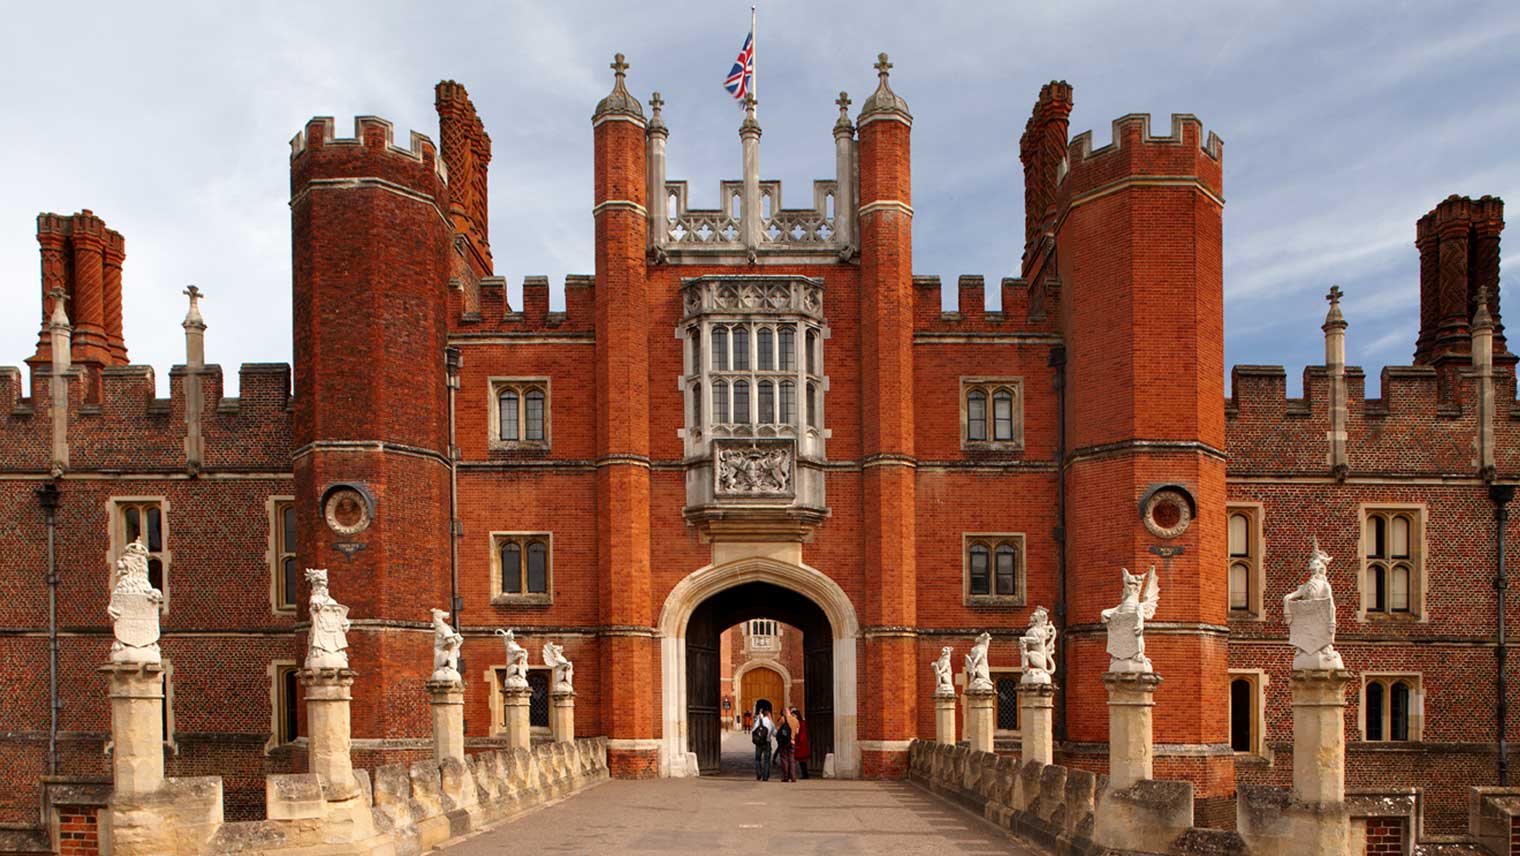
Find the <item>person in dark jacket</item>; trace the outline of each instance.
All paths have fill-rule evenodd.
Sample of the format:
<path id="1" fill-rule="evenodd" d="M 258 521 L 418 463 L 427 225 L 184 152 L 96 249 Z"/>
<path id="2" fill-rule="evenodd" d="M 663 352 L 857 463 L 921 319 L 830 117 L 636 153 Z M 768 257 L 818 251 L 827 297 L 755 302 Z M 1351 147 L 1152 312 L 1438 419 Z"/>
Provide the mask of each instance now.
<path id="1" fill-rule="evenodd" d="M 810 758 L 810 749 L 808 733 L 806 723 L 795 706 L 791 710 L 792 721 L 795 725 L 795 732 L 793 736 L 793 753 L 797 768 L 798 777 L 805 780 L 809 778 L 808 769 L 808 762 Z"/>
<path id="2" fill-rule="evenodd" d="M 775 720 L 775 733 L 776 751 L 775 756 L 780 768 L 783 782 L 796 782 L 793 739 L 795 728 L 793 722 L 784 707 Z"/>

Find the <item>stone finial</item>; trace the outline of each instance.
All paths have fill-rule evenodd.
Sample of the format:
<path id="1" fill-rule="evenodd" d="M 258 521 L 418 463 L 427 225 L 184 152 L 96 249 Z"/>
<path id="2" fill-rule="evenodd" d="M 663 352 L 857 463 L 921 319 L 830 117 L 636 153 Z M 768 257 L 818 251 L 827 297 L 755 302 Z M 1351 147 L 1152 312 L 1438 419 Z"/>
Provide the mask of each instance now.
<path id="1" fill-rule="evenodd" d="M 597 120 L 609 115 L 625 115 L 635 117 L 642 121 L 644 116 L 640 102 L 628 92 L 625 83 L 626 72 L 629 67 L 622 53 L 617 53 L 610 65 L 615 74 L 615 81 L 611 93 L 599 102 L 593 115 L 593 121 Z"/>
<path id="2" fill-rule="evenodd" d="M 1109 673 L 1152 673 L 1153 667 L 1145 652 L 1144 629 L 1145 621 L 1154 618 L 1159 600 L 1159 587 L 1154 565 L 1147 574 L 1130 574 L 1126 568 L 1121 568 L 1122 582 L 1121 602 L 1115 607 L 1101 611 L 1101 618 L 1107 629 L 1107 652 L 1110 657 Z"/>
<path id="3" fill-rule="evenodd" d="M 573 663 L 564 656 L 562 646 L 551 641 L 544 644 L 542 653 L 545 664 L 551 667 L 553 671 L 551 685 L 551 693 L 573 693 Z"/>
<path id="4" fill-rule="evenodd" d="M 758 136 L 761 132 L 756 113 L 757 107 L 757 98 L 751 93 L 746 95 L 743 103 L 745 112 L 745 117 L 741 125 L 740 131 L 741 137 L 747 134 L 752 133 Z"/>
<path id="5" fill-rule="evenodd" d="M 1341 311 L 1340 302 L 1341 298 L 1344 294 L 1338 285 L 1333 285 L 1325 297 L 1329 303 L 1329 309 L 1322 329 L 1326 332 L 1333 330 L 1344 330 L 1348 325 Z"/>
<path id="6" fill-rule="evenodd" d="M 668 130 L 662 120 L 662 108 L 665 103 L 659 91 L 654 91 L 651 98 L 648 102 L 651 108 L 651 113 L 647 127 L 649 131 L 654 131 L 659 130 L 663 131 Z"/>
<path id="7" fill-rule="evenodd" d="M 1050 685 L 1055 667 L 1055 628 L 1049 621 L 1048 612 L 1044 606 L 1038 606 L 1032 615 L 1030 625 L 1020 640 L 1020 651 L 1022 675 L 1021 685 Z"/>
<path id="8" fill-rule="evenodd" d="M 53 309 L 49 324 L 51 329 L 68 328 L 70 323 L 64 306 L 70 298 L 62 287 L 56 286 L 48 291 L 48 296 L 53 298 Z"/>
<path id="9" fill-rule="evenodd" d="M 304 572 L 311 589 L 309 608 L 311 624 L 305 668 L 313 671 L 325 669 L 345 670 L 349 668 L 346 635 L 351 625 L 348 617 L 349 609 L 332 598 L 328 589 L 328 575 L 326 569 L 308 569 Z"/>
<path id="10" fill-rule="evenodd" d="M 182 291 L 189 299 L 189 307 L 182 326 L 188 329 L 193 327 L 204 330 L 206 326 L 199 309 L 199 301 L 204 295 L 197 286 L 192 284 Z"/>
<path id="11" fill-rule="evenodd" d="M 430 611 L 435 632 L 433 670 L 430 680 L 434 682 L 453 683 L 460 683 L 462 679 L 458 670 L 458 659 L 463 637 L 447 623 L 448 612 L 433 607 Z"/>
<path id="12" fill-rule="evenodd" d="M 1488 290 L 1486 285 L 1479 285 L 1475 294 L 1476 307 L 1471 326 L 1472 332 L 1491 331 L 1495 328 L 1488 306 Z"/>
<path id="13" fill-rule="evenodd" d="M 834 103 L 839 107 L 839 115 L 834 127 L 836 132 L 850 132 L 854 130 L 854 126 L 849 117 L 848 109 L 852 102 L 848 96 L 847 92 L 841 91 L 838 98 Z"/>
<path id="14" fill-rule="evenodd" d="M 860 119 L 879 113 L 894 113 L 911 120 L 907 102 L 893 91 L 889 83 L 890 70 L 893 66 L 886 53 L 880 53 L 875 67 L 879 77 L 878 89 L 864 102 L 860 115 Z"/>
<path id="15" fill-rule="evenodd" d="M 163 597 L 161 592 L 152 585 L 149 579 L 149 558 L 147 550 L 140 537 L 128 545 L 116 563 L 111 597 L 107 612 L 113 623 L 114 640 L 110 653 L 110 663 L 161 665 L 159 610 Z"/>
<path id="16" fill-rule="evenodd" d="M 952 646 L 943 646 L 939 657 L 930 665 L 937 681 L 934 696 L 954 698 L 955 694 L 953 683 L 953 668 L 951 662 L 953 650 Z"/>
<path id="17" fill-rule="evenodd" d="M 965 656 L 966 692 L 990 692 L 994 687 L 991 680 L 988 659 L 988 649 L 991 639 L 990 633 L 984 631 L 978 637 L 969 654 Z"/>
<path id="18" fill-rule="evenodd" d="M 1284 621 L 1289 627 L 1289 640 L 1296 650 L 1293 665 L 1294 670 L 1343 670 L 1344 666 L 1341 656 L 1334 648 L 1336 616 L 1332 590 L 1328 578 L 1328 565 L 1333 558 L 1319 548 L 1315 535 L 1308 565 L 1311 578 L 1283 598 Z"/>

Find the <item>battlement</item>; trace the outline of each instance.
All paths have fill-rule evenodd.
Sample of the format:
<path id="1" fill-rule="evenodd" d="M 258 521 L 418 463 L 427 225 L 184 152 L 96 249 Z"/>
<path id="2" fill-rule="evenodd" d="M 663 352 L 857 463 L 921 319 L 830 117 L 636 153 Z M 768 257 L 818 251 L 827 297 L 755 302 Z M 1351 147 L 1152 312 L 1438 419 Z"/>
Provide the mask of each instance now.
<path id="1" fill-rule="evenodd" d="M 1063 194 L 1073 197 L 1129 176 L 1143 176 L 1198 179 L 1216 195 L 1222 192 L 1221 174 L 1222 140 L 1212 131 L 1205 136 L 1202 121 L 1192 114 L 1172 114 L 1170 135 L 1158 137 L 1152 134 L 1150 114 L 1129 114 L 1113 120 L 1111 143 L 1093 149 L 1091 131 L 1084 131 L 1071 140 L 1058 178 Z"/>
<path id="2" fill-rule="evenodd" d="M 301 163 L 326 150 L 332 150 L 350 158 L 356 150 L 364 149 L 402 157 L 435 173 L 444 184 L 448 179 L 447 167 L 430 137 L 416 131 L 410 132 L 409 147 L 403 148 L 394 144 L 394 125 L 381 117 L 363 115 L 354 118 L 354 137 L 342 138 L 336 137 L 334 117 L 314 117 L 290 140 L 293 183 Z"/>
<path id="3" fill-rule="evenodd" d="M 1054 332 L 1044 317 L 1033 317 L 1030 312 L 1028 282 L 1021 278 L 1003 277 L 992 286 L 1000 291 L 1001 309 L 987 309 L 988 283 L 983 275 L 960 275 L 956 283 L 956 309 L 943 310 L 943 286 L 941 277 L 934 275 L 913 275 L 915 332 L 968 333 Z"/>
<path id="4" fill-rule="evenodd" d="M 1349 366 L 1345 368 L 1347 453 L 1349 474 L 1474 472 L 1479 390 L 1477 377 L 1469 371 L 1458 378 L 1454 389 L 1443 391 L 1438 370 L 1428 366 L 1385 366 L 1380 373 L 1381 397 L 1367 398 L 1365 373 L 1361 367 Z M 1302 397 L 1287 396 L 1285 368 L 1275 365 L 1238 365 L 1231 370 L 1231 393 L 1225 405 L 1231 472 L 1297 472 L 1321 474 L 1327 471 L 1328 436 L 1331 429 L 1332 378 L 1327 366 L 1304 367 Z M 1520 409 L 1515 408 L 1514 376 L 1502 372 L 1494 377 L 1497 411 L 1494 422 L 1499 472 L 1514 473 L 1520 466 L 1520 453 L 1512 449 L 1520 439 Z"/>
<path id="5" fill-rule="evenodd" d="M 189 383 L 200 382 L 206 469 L 288 472 L 293 449 L 291 371 L 289 364 L 250 363 L 240 366 L 240 396 L 223 396 L 223 369 L 217 365 L 205 365 L 196 372 L 183 365 L 171 367 L 169 397 L 156 398 L 156 371 L 149 365 L 106 366 L 99 373 L 99 400 L 86 401 L 84 374 L 77 367 L 69 372 L 68 435 L 71 471 L 183 471 L 185 467 L 186 405 Z M 0 471 L 25 471 L 47 469 L 52 405 L 50 386 L 51 367 L 45 364 L 32 367 L 31 396 L 21 397 L 21 371 L 14 367 L 0 367 Z"/>
<path id="6" fill-rule="evenodd" d="M 513 309 L 507 297 L 505 276 L 482 277 L 479 282 L 479 309 L 469 310 L 462 301 L 455 304 L 454 320 L 451 324 L 451 332 L 475 334 L 502 333 L 593 333 L 595 321 L 594 289 L 595 277 L 589 274 L 569 274 L 564 279 L 565 308 L 561 311 L 550 311 L 548 276 L 532 275 L 524 277 L 521 308 Z"/>

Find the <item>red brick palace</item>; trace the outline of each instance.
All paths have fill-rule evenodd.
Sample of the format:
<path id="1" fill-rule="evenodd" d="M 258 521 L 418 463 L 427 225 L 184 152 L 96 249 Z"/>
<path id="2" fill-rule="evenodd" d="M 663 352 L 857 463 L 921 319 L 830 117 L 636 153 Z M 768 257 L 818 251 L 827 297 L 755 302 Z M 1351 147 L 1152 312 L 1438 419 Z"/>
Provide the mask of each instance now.
<path id="1" fill-rule="evenodd" d="M 162 591 L 169 775 L 222 775 L 229 819 L 262 815 L 264 774 L 305 769 L 304 710 L 294 674 L 307 634 L 305 567 L 329 568 L 333 595 L 352 609 L 354 763 L 367 768 L 429 753 L 430 607 L 450 608 L 463 634 L 467 733 L 473 747 L 501 740 L 499 628 L 512 627 L 533 656 L 534 724 L 548 726 L 539 648 L 557 640 L 576 665 L 576 732 L 607 737 L 615 776 L 690 776 L 717 767 L 725 629 L 762 618 L 797 630 L 793 703 L 806 710 L 816 762 L 836 776 L 901 777 L 910 739 L 934 735 L 931 660 L 990 630 L 1000 749 L 1018 751 L 1016 638 L 1042 604 L 1060 630 L 1055 752 L 1062 763 L 1101 771 L 1106 765 L 1103 610 L 1119 601 L 1119 568 L 1158 568 L 1161 598 L 1148 649 L 1164 682 L 1155 697 L 1156 774 L 1194 783 L 1200 822 L 1230 824 L 1237 781 L 1287 783 L 1292 768 L 1284 596 L 1303 579 L 1312 538 L 1330 554 L 1345 666 L 1361 675 L 1346 714 L 1351 789 L 1420 788 L 1429 830 L 1461 826 L 1466 787 L 1507 776 L 1499 748 L 1520 735 L 1504 704 L 1517 695 L 1504 634 L 1506 506 L 1520 472 L 1520 413 L 1499 311 L 1500 199 L 1450 197 L 1418 221 L 1420 328 L 1412 365 L 1383 368 L 1380 399 L 1365 396 L 1363 370 L 1344 364 L 1346 321 L 1333 291 L 1324 328 L 1328 364 L 1305 370 L 1303 398 L 1287 398 L 1281 367 L 1223 365 L 1221 141 L 1188 114 L 1158 132 L 1143 114 L 1116 119 L 1110 144 L 1067 133 L 1073 89 L 1062 81 L 1042 87 L 1019 144 L 1026 212 L 1018 275 L 994 281 L 1002 309 L 989 312 L 983 277 L 960 277 L 958 311 L 941 311 L 941 280 L 913 272 L 910 105 L 891 88 L 885 55 L 874 91 L 832 126 L 834 173 L 783 203 L 781 182 L 760 178 L 760 128 L 751 109 L 739 130 L 744 173 L 709 198 L 666 176 L 668 130 L 658 94 L 645 106 L 625 88 L 625 63 L 593 113 L 595 272 L 566 279 L 564 311 L 550 311 L 547 279 L 529 276 L 517 307 L 493 269 L 486 212 L 491 141 L 461 85 L 437 85 L 441 145 L 367 116 L 348 138 L 331 118 L 312 119 L 291 142 L 294 366 L 242 365 L 237 398 L 203 356 L 205 324 L 232 323 L 192 294 L 185 363 L 170 370 L 170 398 L 156 398 L 153 368 L 129 363 L 122 325 L 124 240 L 92 212 L 39 215 L 42 333 L 25 371 L 0 368 L 0 770 L 0 820 L 16 835 L 98 800 L 109 769 L 105 683 L 109 570 L 126 543 L 142 537 Z"/>

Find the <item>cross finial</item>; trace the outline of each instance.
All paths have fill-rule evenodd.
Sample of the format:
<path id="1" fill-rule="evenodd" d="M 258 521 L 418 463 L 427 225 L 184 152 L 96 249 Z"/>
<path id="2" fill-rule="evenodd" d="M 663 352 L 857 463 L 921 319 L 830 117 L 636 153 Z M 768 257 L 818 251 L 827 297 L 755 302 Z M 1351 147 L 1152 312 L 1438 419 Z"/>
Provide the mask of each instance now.
<path id="1" fill-rule="evenodd" d="M 70 299 L 66 291 L 60 286 L 56 285 L 46 293 L 56 301 L 62 300 L 66 302 Z"/>
<path id="2" fill-rule="evenodd" d="M 192 301 L 198 300 L 202 295 L 202 293 L 197 286 L 191 284 L 182 293 L 190 297 Z"/>
<path id="3" fill-rule="evenodd" d="M 878 55 L 878 61 L 874 66 L 878 71 L 879 77 L 885 80 L 889 75 L 889 71 L 893 66 L 889 61 L 888 54 L 883 52 Z"/>
<path id="4" fill-rule="evenodd" d="M 1343 293 L 1338 285 L 1332 285 L 1331 290 L 1327 293 L 1326 298 L 1331 304 L 1338 304 Z"/>
<path id="5" fill-rule="evenodd" d="M 838 98 L 835 102 L 842 114 L 846 114 L 848 109 L 852 102 L 848 96 L 847 92 L 841 91 Z"/>
<path id="6" fill-rule="evenodd" d="M 663 100 L 660 92 L 656 91 L 652 93 L 652 97 L 648 103 L 649 103 L 654 113 L 658 114 L 665 102 Z"/>
<path id="7" fill-rule="evenodd" d="M 630 66 L 626 63 L 624 54 L 620 53 L 615 53 L 614 61 L 610 66 L 614 71 L 617 78 L 623 78 L 627 70 Z"/>

